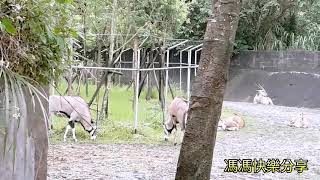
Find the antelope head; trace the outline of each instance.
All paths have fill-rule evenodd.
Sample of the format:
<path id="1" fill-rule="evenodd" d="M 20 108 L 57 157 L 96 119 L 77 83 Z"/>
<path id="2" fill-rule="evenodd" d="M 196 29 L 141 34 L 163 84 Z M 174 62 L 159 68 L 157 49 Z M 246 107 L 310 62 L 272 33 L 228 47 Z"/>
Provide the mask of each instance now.
<path id="1" fill-rule="evenodd" d="M 258 88 L 259 88 L 261 89 L 257 90 L 258 94 L 262 95 L 263 96 L 267 97 L 268 95 L 266 91 L 261 84 L 256 84 Z"/>

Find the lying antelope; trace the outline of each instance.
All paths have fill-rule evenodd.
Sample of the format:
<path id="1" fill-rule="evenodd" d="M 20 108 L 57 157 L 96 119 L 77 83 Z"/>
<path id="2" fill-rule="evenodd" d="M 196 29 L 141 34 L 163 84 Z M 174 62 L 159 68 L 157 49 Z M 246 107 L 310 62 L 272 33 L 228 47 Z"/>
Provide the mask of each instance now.
<path id="1" fill-rule="evenodd" d="M 309 123 L 307 119 L 305 117 L 304 119 L 304 114 L 302 113 L 300 113 L 299 116 L 294 118 L 289 121 L 288 125 L 292 127 L 303 128 L 307 128 L 309 125 Z"/>
<path id="2" fill-rule="evenodd" d="M 253 103 L 256 104 L 272 105 L 274 105 L 270 97 L 268 97 L 268 95 L 265 89 L 259 84 L 256 85 L 261 89 L 257 90 L 257 93 L 254 98 Z"/>
<path id="3" fill-rule="evenodd" d="M 218 125 L 219 128 L 220 126 L 223 130 L 228 131 L 236 131 L 244 127 L 245 127 L 245 122 L 242 117 L 236 114 L 233 115 L 235 116 L 233 116 L 219 120 Z"/>
<path id="4" fill-rule="evenodd" d="M 164 136 L 165 141 L 167 141 L 169 137 L 169 136 L 175 128 L 174 144 L 176 145 L 177 123 L 178 125 L 179 123 L 182 132 L 184 135 L 184 131 L 186 126 L 188 107 L 188 105 L 185 100 L 182 99 L 178 97 L 175 97 L 171 103 L 168 109 L 168 118 L 166 122 L 164 124 L 164 130 L 165 138 Z"/>
<path id="5" fill-rule="evenodd" d="M 96 126 L 94 122 L 92 120 L 89 108 L 87 104 L 81 97 L 77 96 L 57 96 L 53 95 L 49 97 L 49 117 L 50 117 L 54 114 L 59 114 L 57 113 L 63 114 L 69 118 L 65 133 L 64 134 L 64 141 L 66 141 L 66 137 L 69 130 L 72 129 L 72 133 L 74 141 L 77 142 L 77 140 L 75 134 L 75 122 L 77 122 L 81 124 L 85 131 L 86 130 L 90 135 L 92 140 L 96 140 Z"/>

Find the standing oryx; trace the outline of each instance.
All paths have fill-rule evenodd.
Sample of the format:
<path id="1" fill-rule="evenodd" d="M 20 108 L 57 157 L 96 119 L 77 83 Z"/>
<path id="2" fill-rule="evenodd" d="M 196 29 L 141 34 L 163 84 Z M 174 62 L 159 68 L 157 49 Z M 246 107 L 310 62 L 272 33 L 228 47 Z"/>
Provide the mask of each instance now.
<path id="1" fill-rule="evenodd" d="M 188 104 L 182 99 L 178 97 L 175 97 L 171 103 L 168 109 L 168 118 L 164 125 L 165 141 L 167 141 L 169 136 L 175 128 L 176 131 L 177 131 L 177 124 L 179 124 L 182 132 L 184 132 L 186 125 L 188 108 Z M 177 132 L 175 132 L 174 143 L 176 146 L 176 134 Z"/>
<path id="2" fill-rule="evenodd" d="M 254 98 L 253 103 L 256 104 L 272 105 L 273 105 L 273 103 L 270 97 L 268 97 L 268 95 L 265 89 L 259 84 L 256 85 L 261 89 L 257 90 L 257 93 Z"/>
<path id="3" fill-rule="evenodd" d="M 50 117 L 54 114 L 60 113 L 63 114 L 69 118 L 68 123 L 64 136 L 64 141 L 66 141 L 66 136 L 70 128 L 72 131 L 74 141 L 77 141 L 75 134 L 75 122 L 79 122 L 87 132 L 91 134 L 91 139 L 94 140 L 96 139 L 96 126 L 94 122 L 92 121 L 90 111 L 88 105 L 81 97 L 77 96 L 59 96 L 53 95 L 49 97 L 49 117 Z"/>

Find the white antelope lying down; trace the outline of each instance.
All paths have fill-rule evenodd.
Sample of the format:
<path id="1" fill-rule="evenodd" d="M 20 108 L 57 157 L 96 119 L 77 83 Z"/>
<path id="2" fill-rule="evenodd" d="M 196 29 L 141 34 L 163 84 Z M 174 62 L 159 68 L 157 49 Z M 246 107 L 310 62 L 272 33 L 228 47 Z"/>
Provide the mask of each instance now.
<path id="1" fill-rule="evenodd" d="M 63 114 L 69 118 L 68 123 L 64 136 L 64 141 L 66 141 L 66 136 L 69 130 L 72 129 L 72 132 L 74 141 L 77 141 L 75 134 L 75 124 L 73 123 L 77 122 L 80 123 L 83 127 L 90 135 L 92 140 L 96 140 L 96 126 L 94 122 L 92 121 L 90 112 L 89 108 L 87 104 L 81 97 L 77 96 L 56 96 L 54 95 L 49 97 L 49 117 L 50 117 L 54 114 L 60 113 Z"/>
<path id="2" fill-rule="evenodd" d="M 236 131 L 244 127 L 245 126 L 245 122 L 242 117 L 236 114 L 235 115 L 230 117 L 219 120 L 218 125 L 219 128 L 220 126 L 223 130 L 228 131 Z"/>
<path id="3" fill-rule="evenodd" d="M 164 124 L 165 141 L 167 141 L 169 137 L 169 136 L 175 128 L 175 131 L 174 144 L 176 144 L 176 138 L 177 128 L 177 124 L 179 124 L 182 132 L 183 132 L 184 135 L 184 131 L 186 126 L 187 115 L 188 109 L 188 104 L 182 99 L 178 97 L 175 97 L 171 103 L 168 109 L 168 117 L 167 121 Z"/>
<path id="4" fill-rule="evenodd" d="M 288 125 L 292 127 L 303 128 L 307 128 L 309 125 L 309 123 L 307 119 L 305 118 L 303 113 L 300 113 L 298 117 L 295 117 L 290 120 L 288 124 Z"/>
<path id="5" fill-rule="evenodd" d="M 268 97 L 268 95 L 265 89 L 259 84 L 257 86 L 261 89 L 257 90 L 257 93 L 254 98 L 253 103 L 256 104 L 272 105 L 274 105 L 270 97 Z"/>

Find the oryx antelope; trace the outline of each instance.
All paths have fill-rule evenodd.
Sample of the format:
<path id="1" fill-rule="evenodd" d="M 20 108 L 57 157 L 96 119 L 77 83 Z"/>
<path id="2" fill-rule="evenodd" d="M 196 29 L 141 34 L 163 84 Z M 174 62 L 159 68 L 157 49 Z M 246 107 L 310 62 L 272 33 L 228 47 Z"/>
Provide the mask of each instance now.
<path id="1" fill-rule="evenodd" d="M 273 105 L 273 103 L 270 97 L 268 97 L 268 95 L 265 89 L 259 84 L 256 85 L 261 89 L 257 90 L 257 93 L 254 98 L 253 103 L 256 104 L 272 105 Z"/>
<path id="2" fill-rule="evenodd" d="M 242 117 L 236 114 L 233 115 L 235 116 L 233 116 L 219 120 L 218 124 L 218 128 L 219 127 L 226 131 L 236 131 L 244 127 L 245 127 L 245 122 Z"/>
<path id="3" fill-rule="evenodd" d="M 289 121 L 288 125 L 292 127 L 303 128 L 307 128 L 309 125 L 309 123 L 307 119 L 305 118 L 303 113 L 301 113 L 297 116 L 299 117 L 295 117 L 290 120 Z"/>
<path id="4" fill-rule="evenodd" d="M 49 117 L 52 117 L 53 113 L 54 114 L 60 113 L 63 114 L 69 118 L 65 133 L 64 134 L 64 141 L 66 141 L 66 137 L 69 130 L 71 129 L 72 131 L 73 138 L 76 143 L 77 140 L 75 134 L 75 122 L 77 122 L 81 124 L 85 131 L 86 130 L 90 135 L 92 140 L 96 140 L 96 126 L 94 122 L 92 120 L 90 112 L 88 105 L 81 97 L 77 96 L 59 96 L 53 95 L 49 97 Z"/>
<path id="5" fill-rule="evenodd" d="M 171 103 L 168 109 L 168 118 L 166 122 L 164 124 L 164 132 L 165 136 L 164 138 L 166 142 L 173 130 L 175 130 L 174 143 L 176 146 L 177 123 L 180 127 L 183 134 L 186 126 L 187 116 L 188 109 L 188 105 L 185 100 L 182 99 L 178 97 L 175 97 Z"/>

